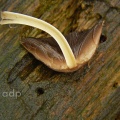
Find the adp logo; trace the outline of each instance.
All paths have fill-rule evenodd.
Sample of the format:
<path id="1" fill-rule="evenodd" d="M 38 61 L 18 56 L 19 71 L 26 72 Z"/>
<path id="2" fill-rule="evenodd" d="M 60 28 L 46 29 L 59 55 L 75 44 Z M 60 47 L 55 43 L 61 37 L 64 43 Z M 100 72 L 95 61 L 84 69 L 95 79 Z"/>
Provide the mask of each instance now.
<path id="1" fill-rule="evenodd" d="M 19 91 L 15 91 L 13 88 L 13 90 L 8 92 L 4 92 L 3 91 L 2 96 L 7 98 L 8 97 L 13 97 L 14 98 L 15 96 L 16 99 L 21 96 L 21 93 Z"/>

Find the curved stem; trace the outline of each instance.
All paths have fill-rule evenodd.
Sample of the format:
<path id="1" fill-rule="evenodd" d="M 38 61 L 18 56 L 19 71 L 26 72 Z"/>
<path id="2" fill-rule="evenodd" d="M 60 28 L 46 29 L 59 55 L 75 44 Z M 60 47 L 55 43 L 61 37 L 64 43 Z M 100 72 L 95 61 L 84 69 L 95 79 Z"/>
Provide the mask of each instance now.
<path id="1" fill-rule="evenodd" d="M 17 13 L 5 11 L 3 12 L 1 12 L 1 16 L 2 20 L 1 19 L 0 24 L 22 24 L 30 26 L 35 27 L 44 31 L 48 33 L 56 40 L 60 47 L 62 51 L 65 58 L 67 64 L 69 68 L 72 68 L 76 66 L 76 60 L 72 51 L 67 41 L 60 31 L 53 26 L 48 23 L 44 21 L 30 16 Z"/>

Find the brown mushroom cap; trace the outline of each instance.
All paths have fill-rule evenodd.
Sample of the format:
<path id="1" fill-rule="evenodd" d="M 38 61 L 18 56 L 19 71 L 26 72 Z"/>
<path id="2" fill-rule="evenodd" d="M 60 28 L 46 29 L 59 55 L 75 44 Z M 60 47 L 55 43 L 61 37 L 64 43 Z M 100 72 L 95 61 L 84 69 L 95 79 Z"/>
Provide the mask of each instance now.
<path id="1" fill-rule="evenodd" d="M 77 66 L 73 68 L 69 68 L 66 63 L 65 59 L 61 50 L 59 46 L 56 41 L 52 37 L 48 38 L 26 38 L 21 40 L 21 44 L 31 53 L 39 60 L 43 62 L 45 64 L 52 69 L 56 71 L 63 72 L 72 72 L 78 69 L 84 64 L 92 57 L 95 52 L 98 45 L 102 30 L 103 22 L 99 22 L 99 23 L 95 25 L 95 26 L 88 30 L 80 32 L 73 32 L 69 34 L 66 36 L 65 37 L 67 40 L 72 50 L 77 62 Z"/>

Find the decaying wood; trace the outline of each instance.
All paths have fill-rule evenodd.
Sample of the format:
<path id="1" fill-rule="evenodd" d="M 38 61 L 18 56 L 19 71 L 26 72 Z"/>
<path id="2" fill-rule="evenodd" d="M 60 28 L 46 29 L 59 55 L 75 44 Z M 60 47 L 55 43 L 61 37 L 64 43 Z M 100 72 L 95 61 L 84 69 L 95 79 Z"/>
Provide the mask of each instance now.
<path id="1" fill-rule="evenodd" d="M 0 10 L 4 10 L 22 13 L 23 14 L 27 14 L 44 20 L 50 23 L 59 29 L 65 35 L 73 31 L 79 31 L 87 29 L 92 27 L 101 18 L 105 20 L 105 24 L 103 30 L 103 34 L 107 37 L 107 41 L 100 44 L 98 48 L 96 53 L 89 63 L 76 72 L 70 73 L 59 73 L 52 70 L 47 67 L 37 60 L 20 45 L 20 39 L 27 37 L 34 37 L 39 38 L 44 37 L 48 37 L 49 35 L 42 31 L 31 27 L 18 25 L 6 25 L 0 26 L 0 83 L 0 120 L 58 120 L 119 120 L 120 112 L 120 0 L 105 0 L 101 1 L 97 0 L 92 1 L 84 0 L 56 0 L 18 0 L 14 1 L 10 0 L 0 0 Z M 16 99 L 16 93 L 12 96 L 9 95 L 5 97 L 3 93 L 9 93 L 14 90 L 15 93 L 20 92 L 21 96 Z"/>

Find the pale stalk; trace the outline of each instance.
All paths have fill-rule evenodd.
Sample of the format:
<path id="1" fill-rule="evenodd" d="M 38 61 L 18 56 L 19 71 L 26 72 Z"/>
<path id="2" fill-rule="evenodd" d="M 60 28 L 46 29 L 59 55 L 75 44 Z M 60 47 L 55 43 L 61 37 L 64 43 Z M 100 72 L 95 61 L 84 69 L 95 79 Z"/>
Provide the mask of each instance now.
<path id="1" fill-rule="evenodd" d="M 53 26 L 48 23 L 44 21 L 30 16 L 17 13 L 5 11 L 3 12 L 1 12 L 1 16 L 2 20 L 1 19 L 0 24 L 21 24 L 31 26 L 42 30 L 46 32 L 52 36 L 57 42 L 60 47 L 65 58 L 67 64 L 69 68 L 72 68 L 76 66 L 76 60 L 72 51 L 67 41 L 60 31 Z"/>

